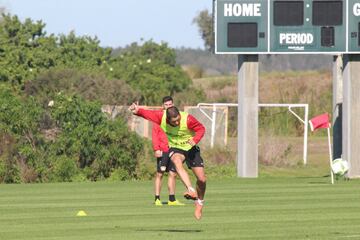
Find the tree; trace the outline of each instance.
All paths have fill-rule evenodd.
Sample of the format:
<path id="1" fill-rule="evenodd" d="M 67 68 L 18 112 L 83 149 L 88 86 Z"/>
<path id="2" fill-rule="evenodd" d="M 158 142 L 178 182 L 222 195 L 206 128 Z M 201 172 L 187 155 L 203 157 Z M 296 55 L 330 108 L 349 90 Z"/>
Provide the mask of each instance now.
<path id="1" fill-rule="evenodd" d="M 18 17 L 8 14 L 3 16 L 3 20 L 0 23 L 0 27 L 3 31 L 0 31 L 0 82 L 9 82 L 16 86 L 22 86 L 25 81 L 33 78 L 43 71 L 56 66 L 67 67 L 71 67 L 81 69 L 91 69 L 98 68 L 105 62 L 109 61 L 111 52 L 111 48 L 103 48 L 99 46 L 99 39 L 88 37 L 89 36 L 77 37 L 73 31 L 66 35 L 61 35 L 57 37 L 53 35 L 47 36 L 44 30 L 45 25 L 41 20 L 34 23 L 31 19 L 27 19 L 22 23 Z"/>
<path id="2" fill-rule="evenodd" d="M 205 48 L 210 51 L 214 51 L 214 43 L 213 24 L 213 18 L 212 16 L 207 9 L 202 11 L 201 11 L 198 16 L 197 16 L 193 19 L 193 23 L 196 23 L 199 29 L 199 32 L 201 36 L 204 41 Z"/>
<path id="3" fill-rule="evenodd" d="M 40 20 L 36 23 L 32 23 L 30 19 L 25 20 L 25 22 L 21 23 L 17 16 L 13 16 L 9 15 L 1 15 L 4 17 L 0 23 L 1 30 L 0 33 L 0 81 L 11 82 L 14 84 L 22 83 L 23 79 L 33 76 L 36 71 L 34 64 L 32 61 L 34 52 L 33 49 L 38 47 L 37 41 L 38 41 L 44 37 L 44 30 L 45 25 Z M 43 63 L 49 61 L 40 61 Z M 51 57 L 51 54 L 47 55 Z"/>
<path id="4" fill-rule="evenodd" d="M 147 41 L 141 46 L 134 42 L 132 45 L 120 52 L 120 55 L 116 57 L 109 63 L 113 69 L 110 74 L 113 78 L 125 80 L 133 89 L 138 90 L 141 94 L 140 100 L 142 104 L 153 105 L 159 104 L 159 96 L 174 95 L 175 93 L 185 91 L 191 84 L 191 80 L 176 62 L 176 55 L 175 50 L 168 47 L 166 43 L 157 44 L 151 41 Z"/>
<path id="5" fill-rule="evenodd" d="M 73 68 L 65 68 L 55 67 L 41 73 L 31 81 L 27 81 L 24 88 L 25 94 L 28 96 L 34 96 L 43 106 L 47 106 L 50 101 L 60 92 L 67 94 L 77 94 L 86 100 L 93 101 L 98 101 L 103 104 L 118 105 L 126 105 L 131 103 L 132 99 L 135 99 L 139 94 L 134 91 L 125 81 L 118 79 L 110 79 L 106 77 L 104 72 L 84 70 Z"/>
<path id="6" fill-rule="evenodd" d="M 1 20 L 3 17 L 3 16 L 7 11 L 6 7 L 2 6 L 0 6 L 0 22 Z"/>

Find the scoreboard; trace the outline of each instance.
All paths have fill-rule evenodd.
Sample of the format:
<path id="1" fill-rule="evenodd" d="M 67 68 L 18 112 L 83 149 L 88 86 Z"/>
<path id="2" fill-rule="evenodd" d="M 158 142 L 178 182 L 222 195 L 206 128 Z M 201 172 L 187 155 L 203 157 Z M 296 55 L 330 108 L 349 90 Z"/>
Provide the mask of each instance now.
<path id="1" fill-rule="evenodd" d="M 293 54 L 315 53 L 320 54 L 360 54 L 360 0 L 214 0 L 215 53 L 220 54 L 278 54 L 282 53 Z"/>

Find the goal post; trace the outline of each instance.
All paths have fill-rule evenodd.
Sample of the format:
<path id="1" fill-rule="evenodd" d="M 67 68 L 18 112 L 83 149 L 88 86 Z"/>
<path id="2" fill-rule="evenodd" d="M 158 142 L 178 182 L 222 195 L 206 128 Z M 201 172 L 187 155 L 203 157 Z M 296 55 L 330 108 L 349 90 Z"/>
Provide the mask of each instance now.
<path id="1" fill-rule="evenodd" d="M 215 146 L 227 146 L 228 142 L 228 116 L 229 114 L 227 106 L 203 106 L 200 108 L 196 106 L 184 106 L 184 111 L 187 112 L 195 117 L 204 125 L 207 130 L 200 144 L 203 146 L 206 146 L 212 148 Z"/>
<path id="2" fill-rule="evenodd" d="M 281 103 L 259 103 L 257 107 L 286 107 L 290 113 L 294 116 L 304 125 L 303 140 L 303 162 L 305 166 L 307 164 L 308 136 L 308 111 L 309 109 L 308 104 L 291 104 L 285 103 L 279 104 Z M 215 140 L 216 122 L 217 107 L 238 107 L 238 103 L 198 103 L 197 106 L 202 114 L 204 114 L 206 118 L 208 118 L 211 123 L 210 144 L 211 148 L 213 148 Z M 302 119 L 298 114 L 293 111 L 293 108 L 304 108 L 304 115 Z M 208 114 L 203 108 L 206 107 L 212 107 L 212 113 Z"/>

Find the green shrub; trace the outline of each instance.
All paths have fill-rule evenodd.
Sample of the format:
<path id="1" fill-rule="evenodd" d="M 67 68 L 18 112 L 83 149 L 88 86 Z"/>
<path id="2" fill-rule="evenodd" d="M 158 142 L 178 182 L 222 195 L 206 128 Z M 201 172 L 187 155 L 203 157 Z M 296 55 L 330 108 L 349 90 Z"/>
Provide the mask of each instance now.
<path id="1" fill-rule="evenodd" d="M 0 129 L 18 136 L 25 135 L 29 143 L 35 144 L 35 140 L 33 135 L 37 132 L 38 122 L 42 113 L 42 110 L 32 97 L 26 98 L 28 99 L 23 99 L 15 92 L 9 87 L 3 84 L 0 87 Z"/>
<path id="2" fill-rule="evenodd" d="M 4 133 L 6 132 L 0 130 L 0 182 L 7 183 L 17 183 L 21 182 L 21 178 L 19 169 L 16 160 L 17 159 L 13 157 L 14 153 L 15 143 L 16 142 L 14 137 L 8 133 Z"/>
<path id="3" fill-rule="evenodd" d="M 135 172 L 136 176 L 136 179 L 147 180 L 153 179 L 155 175 L 156 171 L 156 159 L 153 154 L 153 151 L 152 146 L 150 141 L 146 141 L 144 144 L 144 149 L 143 154 L 138 160 L 138 161 Z"/>
<path id="4" fill-rule="evenodd" d="M 131 175 L 130 177 L 129 172 L 124 169 L 120 168 L 119 168 L 115 170 L 111 173 L 111 176 L 106 180 L 111 181 L 122 181 L 129 180 L 131 179 Z"/>
<path id="5" fill-rule="evenodd" d="M 51 180 L 58 182 L 68 182 L 72 181 L 72 180 L 77 173 L 77 166 L 75 160 L 67 157 L 65 156 L 60 156 L 52 159 L 53 163 L 52 175 L 51 175 L 53 179 Z"/>
<path id="6" fill-rule="evenodd" d="M 133 132 L 129 131 L 124 118 L 118 118 L 113 121 L 108 120 L 102 112 L 100 103 L 87 101 L 76 95 L 57 94 L 54 99 L 54 106 L 48 106 L 46 110 L 42 110 L 32 97 L 24 100 L 8 87 L 0 88 L 1 109 L 0 114 L 0 131 L 2 135 L 12 139 L 11 146 L 3 144 L 0 150 L 0 169 L 2 182 L 37 182 L 60 181 L 81 181 L 85 178 L 89 180 L 100 180 L 108 178 L 117 169 L 121 169 L 127 172 L 128 178 L 137 178 L 136 169 L 139 160 L 143 153 L 143 147 L 144 141 Z M 51 128 L 49 129 L 39 129 L 39 125 Z M 52 133 L 51 137 L 46 135 Z"/>
<path id="7" fill-rule="evenodd" d="M 39 120 L 43 111 L 31 96 L 25 100 L 10 88 L 4 85 L 1 85 L 0 90 L 0 102 L 2 103 L 0 107 L 0 130 L 5 139 L 11 139 L 11 144 L 7 145 L 5 143 L 5 150 L 6 154 L 2 158 L 5 163 L 6 175 L 3 181 L 6 182 L 19 182 L 21 181 L 28 182 L 37 176 L 33 173 L 34 165 L 37 164 L 41 164 L 42 158 L 35 157 L 42 153 L 37 151 L 38 146 L 41 145 L 42 139 L 38 132 Z M 36 159 L 41 159 L 38 161 L 34 160 Z"/>
<path id="8" fill-rule="evenodd" d="M 4 182 L 4 177 L 6 174 L 6 170 L 5 163 L 1 157 L 0 159 L 0 182 Z"/>
<path id="9" fill-rule="evenodd" d="M 14 160 L 9 158 L 7 159 L 5 159 L 1 158 L 0 161 L 3 164 L 1 164 L 3 167 L 2 171 L 3 175 L 0 178 L 2 183 L 20 183 L 21 181 L 20 171 L 18 167 L 15 162 L 11 160 Z"/>
<path id="10" fill-rule="evenodd" d="M 76 159 L 78 167 L 82 169 L 88 168 L 86 174 L 88 179 L 93 180 L 101 180 L 109 177 L 114 170 L 120 168 L 128 172 L 128 176 L 136 177 L 134 174 L 138 159 L 143 154 L 143 140 L 134 133 L 128 130 L 126 122 L 122 118 L 118 118 L 113 121 L 109 121 L 101 111 L 99 103 L 93 102 L 87 102 L 76 96 L 66 96 L 60 93 L 54 101 L 54 105 L 51 109 L 51 114 L 58 126 L 62 131 L 54 143 L 52 148 L 54 155 L 64 155 Z"/>
<path id="11" fill-rule="evenodd" d="M 74 182 L 84 182 L 89 181 L 91 174 L 91 169 L 90 167 L 86 167 L 82 169 L 79 169 L 78 167 L 77 172 L 72 178 L 71 181 Z"/>

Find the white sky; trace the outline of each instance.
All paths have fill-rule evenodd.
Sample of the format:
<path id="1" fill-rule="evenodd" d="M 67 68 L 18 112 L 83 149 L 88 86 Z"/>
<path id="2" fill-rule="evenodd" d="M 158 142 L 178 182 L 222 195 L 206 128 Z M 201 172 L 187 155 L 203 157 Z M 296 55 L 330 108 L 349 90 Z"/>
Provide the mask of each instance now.
<path id="1" fill-rule="evenodd" d="M 170 47 L 178 47 L 203 48 L 203 41 L 199 35 L 197 25 L 192 23 L 193 18 L 197 16 L 199 12 L 205 9 L 212 11 L 212 0 L 104 0 L 100 1 L 98 0 L 0 0 L 0 6 L 4 6 L 12 15 L 16 15 L 22 20 L 29 18 L 33 20 L 42 20 L 46 25 L 45 29 L 48 34 L 53 33 L 57 34 L 62 33 L 67 34 L 73 29 L 77 35 L 84 35 L 97 36 L 100 41 L 100 46 L 123 47 L 133 42 L 140 42 L 141 38 L 146 41 L 151 39 L 159 43 L 163 41 L 168 43 Z"/>

